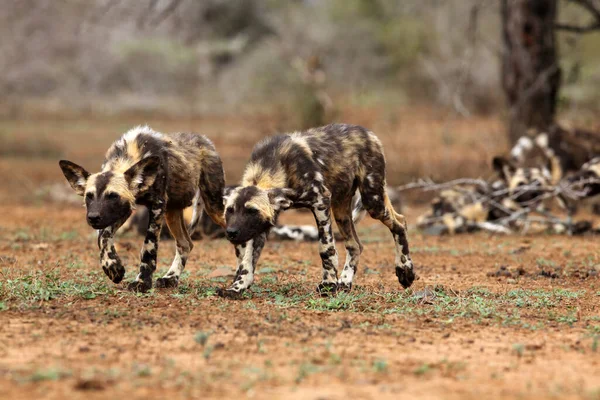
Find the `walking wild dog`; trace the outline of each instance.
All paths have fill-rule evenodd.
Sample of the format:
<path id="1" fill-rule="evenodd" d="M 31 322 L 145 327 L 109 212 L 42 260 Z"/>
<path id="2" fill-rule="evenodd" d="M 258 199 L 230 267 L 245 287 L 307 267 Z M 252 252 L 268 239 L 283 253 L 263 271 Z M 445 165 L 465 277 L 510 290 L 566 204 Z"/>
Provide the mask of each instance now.
<path id="1" fill-rule="evenodd" d="M 221 296 L 237 298 L 252 284 L 256 265 L 269 231 L 281 211 L 290 208 L 307 208 L 311 210 L 316 220 L 319 238 L 319 248 L 323 270 L 322 280 L 317 289 L 323 296 L 339 289 L 350 291 L 362 249 L 352 218 L 352 199 L 357 189 L 361 194 L 363 206 L 372 217 L 381 221 L 390 229 L 394 238 L 396 255 L 395 268 L 399 282 L 405 288 L 409 287 L 415 278 L 406 235 L 406 224 L 403 216 L 395 212 L 386 193 L 385 160 L 381 143 L 373 133 L 360 126 L 333 124 L 301 133 L 287 134 L 268 138 L 255 147 L 244 173 L 241 186 L 235 189 L 227 196 L 225 205 L 226 237 L 234 244 L 238 265 L 234 282 L 227 288 L 218 292 Z M 337 271 L 338 257 L 332 233 L 331 214 L 332 210 L 346 248 L 346 261 L 339 280 Z"/>
<path id="2" fill-rule="evenodd" d="M 143 292 L 152 288 L 152 275 L 156 268 L 156 260 L 160 233 L 164 218 L 170 231 L 176 240 L 176 254 L 172 264 L 165 276 L 157 280 L 156 287 L 173 287 L 177 285 L 193 245 L 183 219 L 183 210 L 192 205 L 195 209 L 190 231 L 198 221 L 198 204 L 201 198 L 206 212 L 217 223 L 224 227 L 222 194 L 224 187 L 224 174 L 221 160 L 210 140 L 204 136 L 192 133 L 180 133 L 167 136 L 157 132 L 146 126 L 131 129 L 110 146 L 106 154 L 101 172 L 92 175 L 83 168 L 69 161 L 62 160 L 59 164 L 66 178 L 77 194 L 84 196 L 87 210 L 87 221 L 92 228 L 97 229 L 101 264 L 104 271 L 113 282 L 118 283 L 124 278 L 125 270 L 115 249 L 113 238 L 117 230 L 128 218 L 137 204 L 146 206 L 149 211 L 148 228 L 141 253 L 140 270 L 136 279 L 128 285 L 130 290 Z"/>

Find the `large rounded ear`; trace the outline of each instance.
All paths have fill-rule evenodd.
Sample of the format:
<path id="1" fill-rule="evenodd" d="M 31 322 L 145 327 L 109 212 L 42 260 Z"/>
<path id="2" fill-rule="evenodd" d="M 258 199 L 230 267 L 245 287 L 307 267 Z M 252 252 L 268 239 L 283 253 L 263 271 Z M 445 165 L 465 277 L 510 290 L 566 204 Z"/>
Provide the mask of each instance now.
<path id="1" fill-rule="evenodd" d="M 293 205 L 293 200 L 296 196 L 296 192 L 292 189 L 286 188 L 281 189 L 277 188 L 275 189 L 271 189 L 268 191 L 268 195 L 270 203 L 275 211 L 280 211 L 285 210 L 289 208 Z"/>
<path id="2" fill-rule="evenodd" d="M 516 167 L 508 160 L 506 158 L 497 156 L 493 158 L 492 164 L 493 168 L 499 176 L 507 181 L 510 179 L 516 170 Z"/>
<path id="3" fill-rule="evenodd" d="M 85 192 L 86 183 L 90 175 L 84 168 L 72 162 L 65 160 L 60 160 L 59 165 L 63 173 L 70 185 L 78 195 L 83 196 Z"/>
<path id="4" fill-rule="evenodd" d="M 133 194 L 136 195 L 149 189 L 154 183 L 158 174 L 160 166 L 160 158 L 157 156 L 151 156 L 141 160 L 127 170 L 124 174 L 125 178 L 129 185 L 129 187 Z"/>

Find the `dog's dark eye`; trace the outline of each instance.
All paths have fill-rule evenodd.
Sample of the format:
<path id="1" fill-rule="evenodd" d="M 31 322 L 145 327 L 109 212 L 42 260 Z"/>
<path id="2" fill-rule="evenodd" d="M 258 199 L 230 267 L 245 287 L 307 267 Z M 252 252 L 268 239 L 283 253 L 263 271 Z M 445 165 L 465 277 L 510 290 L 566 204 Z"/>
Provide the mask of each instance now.
<path id="1" fill-rule="evenodd" d="M 95 195 L 91 192 L 86 193 L 86 197 L 85 195 L 86 200 L 91 200 L 89 201 L 93 200 L 94 196 Z"/>
<path id="2" fill-rule="evenodd" d="M 113 192 L 111 192 L 105 195 L 106 199 L 111 200 L 115 200 L 119 198 L 119 195 Z"/>
<path id="3" fill-rule="evenodd" d="M 250 214 L 257 214 L 258 212 L 259 211 L 255 208 L 246 208 L 247 212 Z"/>
<path id="4" fill-rule="evenodd" d="M 226 209 L 226 213 L 229 214 L 230 214 L 234 212 L 234 208 L 230 206 L 231 207 L 227 207 Z"/>

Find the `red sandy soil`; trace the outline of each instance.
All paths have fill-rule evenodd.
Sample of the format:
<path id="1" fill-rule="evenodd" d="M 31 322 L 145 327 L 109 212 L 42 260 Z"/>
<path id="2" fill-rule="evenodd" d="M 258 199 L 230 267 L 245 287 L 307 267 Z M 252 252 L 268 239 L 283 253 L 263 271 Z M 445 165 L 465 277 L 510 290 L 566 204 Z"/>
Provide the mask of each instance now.
<path id="1" fill-rule="evenodd" d="M 262 257 L 253 290 L 241 302 L 214 297 L 214 291 L 232 278 L 209 275 L 232 267 L 234 260 L 231 246 L 223 240 L 197 242 L 179 289 L 136 295 L 108 281 L 99 268 L 96 245 L 90 228 L 85 226 L 81 208 L 43 207 L 2 207 L 0 258 L 3 285 L 0 294 L 0 398 L 227 398 L 238 396 L 261 398 L 436 398 L 597 398 L 600 394 L 600 358 L 597 350 L 600 331 L 600 286 L 596 275 L 598 255 L 596 239 L 545 236 L 511 237 L 482 234 L 451 237 L 427 237 L 411 231 L 413 257 L 420 279 L 406 292 L 401 289 L 393 273 L 393 243 L 385 227 L 374 221 L 364 221 L 359 231 L 366 244 L 352 294 L 321 300 L 314 291 L 321 272 L 315 243 L 268 242 Z M 133 277 L 140 237 L 120 238 L 120 251 L 129 266 L 128 278 Z M 44 300 L 44 287 L 51 287 L 55 285 L 79 283 L 91 292 L 73 294 L 57 288 L 51 300 Z M 158 258 L 163 273 L 172 255 L 173 241 L 164 241 Z M 290 214 L 286 221 L 311 223 L 307 214 Z M 22 288 L 33 281 L 42 282 L 40 291 Z M 477 292 L 490 301 L 479 308 Z M 541 269 L 556 273 L 555 279 L 540 275 Z M 528 304 L 520 304 L 513 294 L 522 293 Z"/>

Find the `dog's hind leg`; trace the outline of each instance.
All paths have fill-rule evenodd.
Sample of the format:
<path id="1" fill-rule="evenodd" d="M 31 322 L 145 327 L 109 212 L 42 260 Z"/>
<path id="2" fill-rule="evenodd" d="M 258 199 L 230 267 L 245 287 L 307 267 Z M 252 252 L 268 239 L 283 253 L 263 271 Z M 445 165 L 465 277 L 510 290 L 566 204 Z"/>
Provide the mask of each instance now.
<path id="1" fill-rule="evenodd" d="M 170 232 L 176 241 L 176 253 L 171 266 L 165 275 L 161 278 L 157 279 L 156 284 L 157 288 L 177 287 L 180 276 L 184 269 L 189 255 L 193 247 L 193 242 L 190 237 L 187 227 L 185 225 L 183 210 L 175 210 L 166 212 L 166 222 Z"/>
<path id="2" fill-rule="evenodd" d="M 384 175 L 372 172 L 365 176 L 359 185 L 362 200 L 365 208 L 372 218 L 380 220 L 391 231 L 395 244 L 395 267 L 396 275 L 403 288 L 407 288 L 411 286 L 416 277 L 414 272 L 413 265 L 409 252 L 409 246 L 406 231 L 406 222 L 404 216 L 395 211 L 390 201 L 385 189 L 386 185 Z"/>

